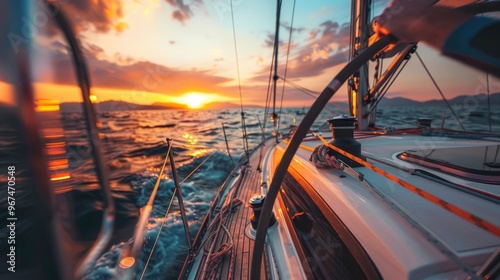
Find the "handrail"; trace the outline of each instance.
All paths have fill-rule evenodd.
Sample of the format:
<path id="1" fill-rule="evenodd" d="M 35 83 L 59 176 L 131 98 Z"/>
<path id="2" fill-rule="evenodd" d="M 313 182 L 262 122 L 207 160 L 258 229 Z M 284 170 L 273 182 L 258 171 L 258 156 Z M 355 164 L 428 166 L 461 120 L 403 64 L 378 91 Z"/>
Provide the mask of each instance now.
<path id="1" fill-rule="evenodd" d="M 99 183 L 103 191 L 104 205 L 102 224 L 100 232 L 98 237 L 89 251 L 79 264 L 75 273 L 75 277 L 79 278 L 83 277 L 106 247 L 112 235 L 114 226 L 115 216 L 115 209 L 108 178 L 102 149 L 100 143 L 95 110 L 90 99 L 90 79 L 83 53 L 76 38 L 69 22 L 63 12 L 60 10 L 54 17 L 55 21 L 59 26 L 71 48 L 73 61 L 75 65 L 77 78 L 82 94 L 84 112 L 87 125 L 87 132 L 91 138 L 89 142 L 96 165 L 96 171 Z M 54 10 L 58 10 L 51 2 L 45 2 L 49 9 Z"/>
<path id="2" fill-rule="evenodd" d="M 34 41 L 30 39 L 18 45 L 12 45 L 12 47 L 2 48 L 0 63 L 6 63 L 6 68 L 7 82 L 12 84 L 16 99 L 16 115 L 12 121 L 19 123 L 19 138 L 20 147 L 27 148 L 18 156 L 23 156 L 19 160 L 25 162 L 27 171 L 30 177 L 26 184 L 33 184 L 26 188 L 32 195 L 33 207 L 30 211 L 30 221 L 25 220 L 30 231 L 32 226 L 36 229 L 37 245 L 32 252 L 38 264 L 55 264 L 29 267 L 25 266 L 17 267 L 18 277 L 22 277 L 22 270 L 36 269 L 36 277 L 50 279 L 69 279 L 73 276 L 70 267 L 72 261 L 71 256 L 65 253 L 65 232 L 58 218 L 55 201 L 54 191 L 50 183 L 50 175 L 41 133 L 35 109 L 33 79 L 31 74 L 33 59 L 31 55 Z M 32 16 L 36 5 L 34 1 L 13 1 L 2 1 L 0 10 L 7 7 L 1 21 L 0 36 L 6 39 L 8 34 L 15 35 L 20 34 L 31 35 L 31 24 L 25 25 L 22 21 Z M 16 173 L 16 177 L 27 176 Z M 7 185 L 1 187 L 7 191 Z M 18 166 L 13 171 L 18 172 Z"/>

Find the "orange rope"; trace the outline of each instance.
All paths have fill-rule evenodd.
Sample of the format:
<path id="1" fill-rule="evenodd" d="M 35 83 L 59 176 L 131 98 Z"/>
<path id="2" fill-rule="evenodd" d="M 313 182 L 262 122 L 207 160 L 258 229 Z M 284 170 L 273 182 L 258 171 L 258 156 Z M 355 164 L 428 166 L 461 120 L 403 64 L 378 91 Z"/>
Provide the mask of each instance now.
<path id="1" fill-rule="evenodd" d="M 316 135 L 326 146 L 356 162 L 372 170 L 382 176 L 402 186 L 408 190 L 416 194 L 442 208 L 481 228 L 499 237 L 500 237 L 500 228 L 492 223 L 485 220 L 463 209 L 423 190 L 391 174 L 373 165 L 368 162 L 350 154 L 339 148 L 327 142 L 324 138 L 319 135 Z"/>

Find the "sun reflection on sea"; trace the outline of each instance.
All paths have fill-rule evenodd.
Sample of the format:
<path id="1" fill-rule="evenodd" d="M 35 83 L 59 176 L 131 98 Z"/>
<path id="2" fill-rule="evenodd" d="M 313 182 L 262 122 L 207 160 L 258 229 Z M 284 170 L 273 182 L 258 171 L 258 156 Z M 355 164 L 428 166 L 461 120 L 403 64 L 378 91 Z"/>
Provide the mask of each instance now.
<path id="1" fill-rule="evenodd" d="M 189 153 L 190 156 L 197 157 L 205 155 L 207 152 L 207 150 L 205 149 L 199 149 L 199 150 L 191 152 L 192 153 Z"/>
<path id="2" fill-rule="evenodd" d="M 190 147 L 193 151 L 192 150 L 189 154 L 189 156 L 195 157 L 199 157 L 207 154 L 207 150 L 204 148 L 198 148 L 194 146 L 194 145 L 198 143 L 199 139 L 196 137 L 187 133 L 185 133 L 181 136 L 184 138 L 188 141 L 190 145 L 193 145 Z"/>
<path id="3" fill-rule="evenodd" d="M 184 138 L 192 145 L 196 144 L 198 141 L 198 139 L 194 137 L 194 136 L 187 133 L 186 133 L 181 136 Z"/>

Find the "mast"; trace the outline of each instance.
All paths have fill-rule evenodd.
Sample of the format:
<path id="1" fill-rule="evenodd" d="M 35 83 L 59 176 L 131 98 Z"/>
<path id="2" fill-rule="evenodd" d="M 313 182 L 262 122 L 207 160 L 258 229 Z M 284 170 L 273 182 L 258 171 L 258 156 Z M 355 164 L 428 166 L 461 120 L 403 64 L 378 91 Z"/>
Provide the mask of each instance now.
<path id="1" fill-rule="evenodd" d="M 281 0 L 277 0 L 276 21 L 275 37 L 274 48 L 274 57 L 273 80 L 273 111 L 270 117 L 273 123 L 275 130 L 277 130 L 278 118 L 280 117 L 276 113 L 276 105 L 277 87 L 277 83 L 278 77 L 277 73 L 278 71 L 279 37 L 280 22 L 281 6 Z M 278 142 L 278 131 L 276 131 L 276 142 Z"/>
<path id="2" fill-rule="evenodd" d="M 360 68 L 351 78 L 348 83 L 349 105 L 351 115 L 356 117 L 358 125 L 358 130 L 367 130 L 369 122 L 367 118 L 363 118 L 368 106 L 367 100 L 368 96 L 368 63 Z M 369 9 L 371 0 L 353 0 L 351 7 L 351 41 L 350 58 L 349 56 L 350 61 L 356 57 L 360 52 L 368 47 L 369 27 Z"/>

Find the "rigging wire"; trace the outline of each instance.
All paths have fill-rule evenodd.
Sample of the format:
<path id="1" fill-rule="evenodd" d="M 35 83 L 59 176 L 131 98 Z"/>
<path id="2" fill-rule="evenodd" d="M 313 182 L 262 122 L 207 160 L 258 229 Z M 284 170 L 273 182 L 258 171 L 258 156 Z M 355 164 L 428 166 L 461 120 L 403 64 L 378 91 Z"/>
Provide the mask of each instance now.
<path id="1" fill-rule="evenodd" d="M 384 119 L 395 121 L 402 124 L 407 124 L 411 126 L 409 127 L 415 127 L 415 123 L 413 122 L 411 122 L 403 120 L 396 118 L 385 116 L 384 115 Z M 418 125 L 418 127 L 422 127 L 424 126 Z"/>
<path id="2" fill-rule="evenodd" d="M 486 79 L 487 95 L 488 113 L 488 119 L 489 127 L 489 131 L 492 132 L 491 107 L 490 92 L 489 77 L 489 73 L 486 73 Z"/>
<path id="3" fill-rule="evenodd" d="M 459 117 L 453 109 L 445 96 L 430 72 L 425 64 L 417 51 L 415 51 L 415 53 L 417 56 L 419 60 L 429 76 L 436 88 L 445 102 L 457 121 L 462 129 L 463 130 L 465 131 L 465 129 Z"/>
<path id="4" fill-rule="evenodd" d="M 383 64 L 384 60 L 385 59 L 381 58 L 380 65 L 380 69 L 382 70 L 384 65 Z"/>
<path id="5" fill-rule="evenodd" d="M 174 188 L 171 198 L 165 213 L 164 218 L 159 229 L 145 265 L 141 275 L 140 279 L 143 279 L 149 263 L 156 246 L 158 240 L 164 226 L 175 196 L 177 192 L 177 188 Z M 169 148 L 166 155 L 164 163 L 158 177 L 155 187 L 153 191 L 155 195 L 163 174 L 167 161 L 169 153 L 172 152 L 169 144 Z M 216 153 L 214 152 L 209 156 L 205 159 L 196 167 L 180 182 L 179 181 L 179 186 L 185 182 L 189 178 L 211 157 Z M 151 208 L 154 198 L 152 193 L 148 202 L 148 206 L 151 201 Z"/>
<path id="6" fill-rule="evenodd" d="M 144 211 L 142 211 L 135 229 L 132 247 L 130 251 L 129 255 L 135 259 L 139 256 L 140 248 L 143 244 L 144 234 L 144 230 L 148 221 L 150 217 L 150 214 L 153 208 L 153 203 L 157 193 L 160 183 L 162 177 L 167 163 L 169 158 L 169 156 L 172 151 L 171 149 L 172 145 L 169 145 L 162 167 L 159 174 L 152 191 L 149 197 L 148 201 L 145 206 L 140 209 Z"/>
<path id="7" fill-rule="evenodd" d="M 315 98 L 320 94 L 319 92 L 312 90 L 306 88 L 283 77 L 280 77 L 284 82 L 288 83 L 292 86 L 301 91 Z"/>
<path id="8" fill-rule="evenodd" d="M 174 198 L 176 194 L 177 188 L 174 188 L 171 198 L 164 216 L 163 220 L 161 224 L 157 235 L 154 242 L 147 260 L 144 266 L 144 268 L 140 277 L 140 280 L 142 280 L 148 267 L 150 261 L 153 253 L 155 249 L 157 242 L 159 239 L 160 234 L 163 228 L 165 223 L 171 207 L 173 203 Z"/>
<path id="9" fill-rule="evenodd" d="M 314 98 L 317 98 L 319 94 L 319 93 L 309 89 L 303 87 L 289 80 L 285 80 L 283 77 L 284 82 L 288 83 L 293 87 L 303 93 Z M 327 105 L 333 106 L 334 108 L 339 110 L 347 114 L 348 112 L 348 108 L 344 108 L 337 105 L 333 103 L 328 103 Z M 326 107 L 325 108 L 325 109 L 334 114 L 338 114 L 339 113 L 330 108 Z"/>
<path id="10" fill-rule="evenodd" d="M 369 97 L 368 101 L 367 108 L 371 106 L 372 104 L 376 103 L 376 99 L 373 97 L 376 97 L 376 92 L 374 91 L 373 90 L 379 81 L 380 77 L 382 76 L 381 72 L 383 71 L 383 59 L 379 55 L 376 59 L 375 71 L 374 72 L 372 88 L 368 90 L 368 97 Z M 371 126 L 375 127 L 376 117 L 376 113 L 374 114 L 370 114 L 373 112 L 368 109 L 366 113 L 365 114 L 368 118 L 369 126 Z"/>
<path id="11" fill-rule="evenodd" d="M 243 143 L 243 148 L 248 161 L 249 154 L 248 139 L 247 135 L 244 112 L 242 97 L 241 81 L 240 76 L 240 70 L 238 56 L 237 44 L 236 37 L 235 24 L 234 17 L 233 2 L 234 1 L 230 0 L 231 16 L 232 23 L 233 39 L 234 48 L 235 54 L 235 58 L 237 71 L 237 75 L 239 94 L 240 98 L 241 118 L 242 125 Z"/>
<path id="12" fill-rule="evenodd" d="M 229 156 L 233 167 L 235 166 L 235 164 L 231 155 L 229 146 L 227 137 L 224 124 L 222 121 L 222 126 L 225 142 L 228 155 Z"/>
<path id="13" fill-rule="evenodd" d="M 374 69 L 373 82 L 372 86 L 373 88 L 376 84 L 378 80 L 380 75 L 379 74 L 379 70 L 381 70 L 380 63 L 383 60 L 379 57 L 377 57 L 375 62 L 376 62 Z"/>
<path id="14" fill-rule="evenodd" d="M 194 169 L 179 183 L 179 187 L 182 184 L 200 168 L 203 164 L 215 154 L 215 152 L 214 151 L 211 155 L 206 158 Z"/>
<path id="15" fill-rule="evenodd" d="M 370 91 L 369 86 L 369 67 L 367 66 L 368 67 L 363 67 L 363 69 L 364 75 L 363 75 L 366 82 L 367 88 L 367 94 L 369 94 L 369 89 Z M 361 80 L 360 81 L 361 83 Z"/>
<path id="16" fill-rule="evenodd" d="M 264 119 L 262 130 L 263 131 L 260 145 L 264 146 L 266 137 L 265 135 L 265 131 L 267 123 L 267 118 L 269 111 L 270 107 L 271 93 L 272 95 L 271 87 L 271 83 L 272 75 L 273 71 L 274 59 L 271 59 L 271 63 L 269 71 L 268 86 L 267 90 L 265 106 Z M 257 171 L 261 172 L 261 165 L 263 158 L 263 149 L 260 149 L 259 156 L 258 166 L 257 167 Z M 272 58 L 274 58 L 275 52 L 274 48 Z"/>
<path id="17" fill-rule="evenodd" d="M 295 14 L 296 0 L 294 0 L 293 4 L 292 13 L 289 36 L 286 56 L 284 73 L 283 80 L 286 80 L 288 69 L 289 57 L 291 45 L 292 36 L 293 30 L 294 16 Z M 283 82 L 282 90 L 280 107 L 279 114 L 281 116 L 285 91 L 286 84 L 284 83 Z M 277 131 L 279 131 L 279 129 L 281 122 L 281 118 L 279 118 L 278 121 Z"/>
<path id="18" fill-rule="evenodd" d="M 277 81 L 278 77 L 277 76 L 278 68 L 279 46 L 279 40 L 280 20 L 281 8 L 282 0 L 277 0 L 276 16 L 276 20 L 274 50 L 274 64 L 273 87 L 273 107 L 272 118 L 275 129 L 276 135 L 276 142 L 278 142 L 278 134 L 276 130 L 277 128 L 276 102 L 277 85 Z"/>
<path id="19" fill-rule="evenodd" d="M 231 15 L 232 23 L 233 43 L 234 44 L 235 58 L 237 74 L 238 86 L 240 101 L 240 107 L 242 112 L 244 110 L 243 105 L 242 96 L 242 92 L 240 74 L 240 70 L 238 56 L 237 42 L 236 37 L 235 26 L 234 15 L 233 6 L 233 2 L 234 1 L 230 0 Z"/>
<path id="20" fill-rule="evenodd" d="M 151 194 L 148 200 L 147 205 L 151 206 L 152 208 L 153 202 L 154 200 L 162 177 L 164 173 L 165 168 L 168 161 L 168 155 L 171 153 L 172 149 L 172 145 L 168 145 L 168 149 L 162 166 L 156 182 L 153 189 Z"/>
<path id="21" fill-rule="evenodd" d="M 375 104 L 372 105 L 368 111 L 367 114 L 371 114 L 376 108 L 394 82 L 395 82 L 402 71 L 408 63 L 410 59 L 407 59 L 402 66 L 395 75 L 393 72 L 390 77 L 388 82 L 382 87 L 377 95 Z"/>
<path id="22" fill-rule="evenodd" d="M 489 78 L 489 74 L 490 73 L 486 72 L 486 83 L 487 97 L 488 113 L 488 117 L 489 131 L 492 132 L 491 113 L 490 91 Z M 481 17 L 485 17 L 485 12 L 481 13 Z"/>

